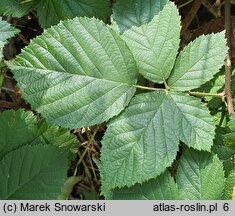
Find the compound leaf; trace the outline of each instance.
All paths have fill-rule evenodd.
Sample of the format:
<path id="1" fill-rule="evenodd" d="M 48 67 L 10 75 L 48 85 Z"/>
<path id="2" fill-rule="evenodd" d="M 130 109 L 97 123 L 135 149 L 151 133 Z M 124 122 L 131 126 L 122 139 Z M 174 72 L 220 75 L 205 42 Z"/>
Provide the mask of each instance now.
<path id="1" fill-rule="evenodd" d="M 0 162 L 0 199 L 38 199 L 36 200 L 45 199 L 55 199 L 60 193 L 64 182 L 66 178 L 67 164 L 67 154 L 56 147 L 47 145 L 38 145 L 32 146 L 26 145 L 28 146 L 23 146 L 7 154 Z"/>
<path id="2" fill-rule="evenodd" d="M 45 31 L 42 35 L 33 40 L 29 46 L 25 48 L 19 56 L 8 64 L 13 72 L 24 97 L 28 102 L 50 122 L 64 127 L 77 128 L 98 124 L 120 113 L 129 102 L 136 90 L 133 86 L 136 82 L 136 74 L 137 70 L 135 61 L 131 52 L 125 43 L 116 32 L 106 26 L 102 21 L 92 18 L 75 18 L 71 20 L 64 21 L 57 25 Z"/>
<path id="3" fill-rule="evenodd" d="M 176 60 L 176 62 L 171 75 L 168 81 L 168 84 L 172 90 L 173 89 L 183 91 L 194 89 L 199 87 L 206 82 L 213 78 L 213 77 L 219 70 L 223 64 L 227 51 L 226 42 L 224 32 L 220 32 L 220 33 L 205 35 L 200 36 L 184 48 L 184 49 L 179 55 Z"/>
<path id="4" fill-rule="evenodd" d="M 139 68 L 139 72 L 146 78 L 154 82 L 163 83 L 168 77 L 174 65 L 174 62 L 178 51 L 180 38 L 180 17 L 177 9 L 174 3 L 168 3 L 163 9 L 160 13 L 153 18 L 151 22 L 145 25 L 138 27 L 133 27 L 127 31 L 123 34 L 123 38 L 126 42 L 132 51 L 136 60 L 137 64 Z"/>
<path id="5" fill-rule="evenodd" d="M 223 165 L 217 156 L 207 152 L 200 152 L 192 149 L 188 149 L 183 154 L 180 160 L 179 165 L 177 172 L 176 180 L 181 198 L 187 200 L 208 200 L 221 199 L 221 196 L 224 189 L 225 180 L 224 176 Z"/>
<path id="6" fill-rule="evenodd" d="M 179 199 L 177 186 L 174 181 L 174 180 L 170 175 L 168 171 L 165 171 L 165 172 L 155 179 L 151 179 L 151 180 L 145 183 L 141 184 L 137 184 L 130 188 L 116 189 L 113 190 L 110 197 L 106 197 L 106 199 L 123 200 L 123 199 L 128 200 L 175 200 Z"/>
<path id="7" fill-rule="evenodd" d="M 7 42 L 7 38 L 8 39 L 12 37 L 20 31 L 10 25 L 9 23 L 5 21 L 0 17 L 0 62 L 3 56 L 2 51 L 2 50 L 4 46 Z"/>
<path id="8" fill-rule="evenodd" d="M 183 141 L 187 145 L 196 149 L 209 151 L 213 143 L 215 126 L 207 108 L 201 104 L 199 100 L 181 93 L 176 93 L 172 92 L 167 94 L 161 90 L 156 92 L 140 94 L 133 98 L 129 105 L 121 115 L 110 123 L 102 141 L 101 159 L 102 163 L 101 170 L 101 176 L 103 183 L 103 189 L 104 193 L 116 187 L 129 187 L 137 183 L 142 183 L 161 174 L 166 168 L 171 165 L 176 156 L 178 148 L 179 140 Z"/>
<path id="9" fill-rule="evenodd" d="M 139 26 L 143 24 L 145 24 L 151 21 L 153 17 L 159 13 L 167 2 L 169 1 L 167 0 L 157 0 L 159 1 L 151 0 L 119 0 L 114 4 L 113 9 L 113 17 L 115 21 L 116 21 L 118 25 L 120 30 L 122 33 L 133 26 Z"/>

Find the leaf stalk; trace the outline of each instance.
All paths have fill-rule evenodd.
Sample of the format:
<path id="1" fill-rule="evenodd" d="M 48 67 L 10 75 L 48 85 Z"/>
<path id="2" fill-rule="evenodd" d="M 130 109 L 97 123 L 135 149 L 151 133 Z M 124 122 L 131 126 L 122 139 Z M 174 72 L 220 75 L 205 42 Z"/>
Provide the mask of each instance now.
<path id="1" fill-rule="evenodd" d="M 217 93 L 212 93 L 198 92 L 193 92 L 189 91 L 189 94 L 192 96 L 198 96 L 203 97 L 204 96 L 215 97 L 224 98 L 225 96 L 225 92 Z"/>
<path id="2" fill-rule="evenodd" d="M 159 90 L 168 91 L 166 89 L 160 88 L 150 87 L 138 85 L 134 85 L 132 86 L 140 89 L 150 90 L 153 91 Z"/>

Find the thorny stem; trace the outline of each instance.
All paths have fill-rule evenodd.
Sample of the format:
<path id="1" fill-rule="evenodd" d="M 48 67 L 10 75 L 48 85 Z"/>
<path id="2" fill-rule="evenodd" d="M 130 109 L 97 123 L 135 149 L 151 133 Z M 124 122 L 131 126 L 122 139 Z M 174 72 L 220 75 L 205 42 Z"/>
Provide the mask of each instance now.
<path id="1" fill-rule="evenodd" d="M 230 51 L 229 49 L 225 63 L 225 91 L 227 104 L 227 108 L 229 116 L 233 114 L 234 111 L 233 106 L 231 86 L 231 64 L 230 55 Z M 225 28 L 226 30 L 227 44 L 230 49 L 231 41 L 231 34 L 230 36 L 231 25 L 230 21 L 231 15 L 231 5 L 230 0 L 225 0 Z"/>
<path id="2" fill-rule="evenodd" d="M 74 176 L 78 175 L 77 174 L 79 164 L 83 161 L 84 158 L 88 151 L 91 144 L 94 139 L 94 138 L 97 133 L 99 129 L 99 126 L 97 126 L 94 132 L 89 140 L 86 148 L 79 159 L 76 165 L 75 171 L 74 172 Z"/>

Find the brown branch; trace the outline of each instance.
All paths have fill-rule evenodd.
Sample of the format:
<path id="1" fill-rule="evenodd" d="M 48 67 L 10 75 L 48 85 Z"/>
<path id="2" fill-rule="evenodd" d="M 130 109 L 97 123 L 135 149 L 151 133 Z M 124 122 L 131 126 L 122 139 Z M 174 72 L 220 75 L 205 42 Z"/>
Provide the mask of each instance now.
<path id="1" fill-rule="evenodd" d="M 227 105 L 228 113 L 229 115 L 233 114 L 234 110 L 233 106 L 233 102 L 231 86 L 231 79 L 232 81 L 231 72 L 231 64 L 230 55 L 230 51 L 231 50 L 229 49 L 225 63 L 225 90 Z M 225 27 L 226 31 L 227 43 L 228 47 L 230 48 L 231 44 L 231 24 L 230 20 L 231 16 L 231 5 L 230 0 L 225 0 Z"/>
<path id="2" fill-rule="evenodd" d="M 183 24 L 182 33 L 183 34 L 187 29 L 190 24 L 194 18 L 196 14 L 202 3 L 202 0 L 195 0 L 195 1 L 191 8 L 186 17 L 183 21 L 182 24 Z"/>
<path id="3" fill-rule="evenodd" d="M 217 13 L 217 17 L 221 17 L 221 0 L 216 0 L 215 5 L 215 6 Z"/>
<path id="4" fill-rule="evenodd" d="M 217 1 L 213 4 L 212 5 L 211 1 L 207 0 L 202 0 L 202 4 L 210 13 L 216 17 L 221 17 L 221 4 L 220 0 L 215 0 Z"/>
<path id="5" fill-rule="evenodd" d="M 8 108 L 15 109 L 24 108 L 29 109 L 29 106 L 27 104 L 18 102 L 10 102 L 2 100 L 0 100 L 0 108 Z"/>

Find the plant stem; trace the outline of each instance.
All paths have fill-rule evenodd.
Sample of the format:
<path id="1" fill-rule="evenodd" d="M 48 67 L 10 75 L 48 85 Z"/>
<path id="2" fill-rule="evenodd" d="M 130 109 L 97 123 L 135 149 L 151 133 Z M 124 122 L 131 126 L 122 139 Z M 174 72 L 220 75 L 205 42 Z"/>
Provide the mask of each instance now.
<path id="1" fill-rule="evenodd" d="M 231 85 L 231 64 L 230 55 L 230 51 L 231 50 L 229 49 L 225 63 L 225 91 L 227 104 L 227 108 L 229 116 L 233 114 L 234 110 L 233 105 Z M 230 48 L 231 42 L 231 37 L 230 33 L 231 29 L 231 25 L 230 21 L 231 15 L 231 5 L 230 0 L 226 0 L 225 3 L 225 27 L 226 31 L 227 43 L 228 47 Z"/>
<path id="2" fill-rule="evenodd" d="M 164 84 L 166 91 L 169 91 L 170 89 L 170 87 L 168 86 L 166 81 L 164 79 Z"/>
<path id="3" fill-rule="evenodd" d="M 33 0 L 25 0 L 21 1 L 21 4 L 23 4 L 31 2 Z"/>
<path id="4" fill-rule="evenodd" d="M 217 97 L 222 98 L 226 95 L 225 94 L 224 92 L 218 93 L 211 93 L 197 92 L 193 92 L 189 91 L 189 94 L 193 96 L 201 96 L 201 97 L 206 96 Z"/>
<path id="5" fill-rule="evenodd" d="M 205 8 L 207 8 L 208 11 L 213 15 L 215 16 L 213 17 L 221 17 L 221 5 L 222 5 L 220 1 L 221 0 L 216 0 L 216 2 L 211 2 L 208 0 L 202 0 L 202 3 Z"/>
<path id="6" fill-rule="evenodd" d="M 193 92 L 189 91 L 188 93 L 193 96 L 201 96 L 201 97 L 205 96 L 218 97 L 222 99 L 225 97 L 225 93 L 224 92 L 218 93 L 213 93 L 197 92 Z M 138 85 L 134 85 L 132 86 L 140 89 L 142 89 L 155 91 L 158 90 L 163 90 L 161 91 L 169 92 L 170 89 L 166 83 L 167 82 L 164 82 L 166 89 L 160 88 L 149 87 L 145 86 Z"/>
<path id="7" fill-rule="evenodd" d="M 181 32 L 182 35 L 187 29 L 190 24 L 196 15 L 196 14 L 200 7 L 202 2 L 202 0 L 195 0 L 195 1 L 187 15 L 185 19 L 183 20 L 182 25 L 183 26 Z"/>
<path id="8" fill-rule="evenodd" d="M 166 91 L 166 89 L 158 88 L 150 87 L 138 85 L 134 85 L 132 86 L 140 89 L 150 90 L 154 91 L 158 90 L 162 90 Z"/>
<path id="9" fill-rule="evenodd" d="M 79 165 L 82 161 L 87 153 L 91 144 L 94 139 L 94 138 L 97 133 L 99 129 L 99 126 L 97 126 L 94 132 L 89 140 L 86 148 L 79 159 L 76 165 L 75 171 L 74 172 L 74 176 L 78 175 L 77 174 L 77 170 Z"/>
<path id="10" fill-rule="evenodd" d="M 177 7 L 179 8 L 177 9 L 181 9 L 180 8 L 185 6 L 189 4 L 195 0 L 188 0 L 187 2 L 183 3 Z"/>
<path id="11" fill-rule="evenodd" d="M 94 166 L 93 167 L 92 158 L 90 152 L 88 152 L 89 160 L 92 172 L 93 172 L 93 175 L 96 182 L 97 182 L 98 179 L 97 178 Z"/>

